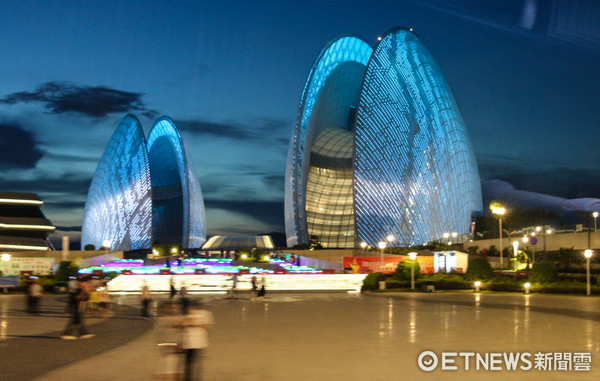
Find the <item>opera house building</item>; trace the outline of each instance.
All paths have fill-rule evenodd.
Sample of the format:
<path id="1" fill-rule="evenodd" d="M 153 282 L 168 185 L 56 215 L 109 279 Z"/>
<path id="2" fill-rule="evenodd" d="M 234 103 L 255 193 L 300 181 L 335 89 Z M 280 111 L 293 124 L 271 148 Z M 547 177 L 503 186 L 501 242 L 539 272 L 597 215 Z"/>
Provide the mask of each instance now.
<path id="1" fill-rule="evenodd" d="M 104 247 L 113 250 L 132 250 L 149 248 L 154 244 L 166 244 L 184 248 L 200 248 L 206 239 L 204 203 L 199 182 L 180 135 L 174 123 L 167 117 L 161 117 L 154 124 L 146 140 L 140 123 L 134 115 L 126 115 L 112 136 L 95 171 L 87 196 L 82 227 L 82 249 L 91 244 L 97 249 Z"/>
<path id="2" fill-rule="evenodd" d="M 352 248 L 364 243 L 374 246 L 391 234 L 398 246 L 412 246 L 440 239 L 447 232 L 469 234 L 473 212 L 482 211 L 481 188 L 476 162 L 464 122 L 453 95 L 439 67 L 415 33 L 405 28 L 395 28 L 383 35 L 375 47 L 356 37 L 348 36 L 333 40 L 322 50 L 311 69 L 301 97 L 296 123 L 290 139 L 285 184 L 285 221 L 288 246 L 307 242 L 314 235 L 325 248 Z"/>

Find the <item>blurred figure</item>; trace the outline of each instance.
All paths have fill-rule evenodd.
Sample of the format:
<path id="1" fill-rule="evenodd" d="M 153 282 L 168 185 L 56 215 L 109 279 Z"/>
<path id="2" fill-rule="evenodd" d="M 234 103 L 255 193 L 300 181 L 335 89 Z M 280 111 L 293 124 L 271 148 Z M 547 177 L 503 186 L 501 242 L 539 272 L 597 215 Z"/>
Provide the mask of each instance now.
<path id="1" fill-rule="evenodd" d="M 160 356 L 159 368 L 156 375 L 160 379 L 181 380 L 183 376 L 183 370 L 181 364 L 183 364 L 183 352 L 180 347 L 181 339 L 181 330 L 177 326 L 181 319 L 180 310 L 176 304 L 170 301 L 161 303 L 158 310 L 159 314 L 156 327 L 157 340 Z"/>
<path id="2" fill-rule="evenodd" d="M 100 311 L 103 316 L 107 316 L 112 314 L 112 307 L 111 300 L 106 283 L 101 287 L 99 287 L 97 291 L 98 293 L 98 302 L 100 309 Z"/>
<path id="3" fill-rule="evenodd" d="M 68 298 L 67 312 L 72 313 L 74 308 L 76 308 L 77 302 L 75 298 L 77 293 L 78 283 L 76 277 L 72 276 L 70 276 L 67 284 Z"/>
<path id="4" fill-rule="evenodd" d="M 251 279 L 253 293 L 255 297 L 257 297 L 258 291 L 258 280 L 256 276 L 257 275 L 253 275 Z"/>
<path id="5" fill-rule="evenodd" d="M 170 297 L 172 300 L 177 293 L 177 291 L 174 285 L 173 277 L 171 277 L 170 282 Z"/>
<path id="6" fill-rule="evenodd" d="M 76 304 L 71 314 L 71 319 L 67 325 L 61 339 L 71 340 L 81 338 L 83 339 L 92 337 L 96 335 L 88 333 L 88 332 L 83 322 L 83 315 L 86 303 L 89 298 L 89 290 L 85 281 L 79 281 L 75 297 Z"/>
<path id="7" fill-rule="evenodd" d="M 185 286 L 182 286 L 179 292 L 180 296 L 181 312 L 183 315 L 187 315 L 189 313 L 190 301 L 187 294 L 187 290 Z"/>
<path id="8" fill-rule="evenodd" d="M 33 278 L 28 288 L 29 313 L 35 314 L 39 314 L 39 306 L 42 295 L 43 289 L 40 283 L 38 278 Z"/>
<path id="9" fill-rule="evenodd" d="M 149 307 L 151 300 L 150 290 L 146 282 L 144 280 L 144 283 L 142 287 L 140 298 L 142 303 L 142 315 L 145 319 L 150 317 L 149 311 Z"/>
<path id="10" fill-rule="evenodd" d="M 208 347 L 208 331 L 214 323 L 214 318 L 212 313 L 206 309 L 200 304 L 191 307 L 189 314 L 182 318 L 183 319 L 175 326 L 182 329 L 182 334 L 181 347 L 184 352 L 184 381 L 201 380 L 201 368 L 200 363 L 203 351 Z"/>
<path id="11" fill-rule="evenodd" d="M 259 299 L 265 296 L 266 294 L 266 279 L 264 275 L 264 273 L 261 278 L 260 286 L 260 290 L 258 292 L 257 296 Z"/>

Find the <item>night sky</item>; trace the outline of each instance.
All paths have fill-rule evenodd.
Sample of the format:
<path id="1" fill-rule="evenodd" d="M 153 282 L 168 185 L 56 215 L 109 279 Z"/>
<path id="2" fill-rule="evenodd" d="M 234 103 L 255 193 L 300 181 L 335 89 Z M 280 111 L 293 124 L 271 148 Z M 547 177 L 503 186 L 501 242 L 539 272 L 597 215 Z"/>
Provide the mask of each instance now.
<path id="1" fill-rule="evenodd" d="M 120 120 L 130 111 L 139 117 L 147 134 L 157 116 L 167 115 L 175 121 L 191 156 L 202 187 L 207 213 L 208 234 L 252 234 L 283 230 L 283 186 L 288 143 L 302 89 L 314 59 L 330 39 L 351 33 L 375 45 L 380 34 L 395 26 L 412 27 L 441 66 L 461 108 L 476 153 L 482 179 L 503 179 L 520 189 L 567 197 L 600 197 L 600 152 L 597 148 L 600 138 L 600 7 L 584 0 L 474 2 L 463 0 L 441 1 L 158 1 L 130 2 L 105 0 L 101 1 L 16 1 L 4 6 L 0 29 L 0 190 L 38 193 L 45 202 L 44 213 L 58 227 L 80 227 L 87 190 L 101 154 Z"/>

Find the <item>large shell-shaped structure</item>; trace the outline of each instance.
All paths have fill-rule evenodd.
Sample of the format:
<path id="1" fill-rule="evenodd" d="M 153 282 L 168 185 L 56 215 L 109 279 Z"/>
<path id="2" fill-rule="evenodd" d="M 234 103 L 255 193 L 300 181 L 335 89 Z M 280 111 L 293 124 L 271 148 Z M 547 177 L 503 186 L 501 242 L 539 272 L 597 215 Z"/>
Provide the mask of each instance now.
<path id="1" fill-rule="evenodd" d="M 160 117 L 155 123 L 148 137 L 148 149 L 152 187 L 153 241 L 157 243 L 170 244 L 179 244 L 187 248 L 200 248 L 206 239 L 205 215 L 203 199 L 199 182 L 180 135 L 171 119 L 167 117 Z"/>
<path id="2" fill-rule="evenodd" d="M 355 37 L 342 37 L 328 44 L 318 57 L 311 71 L 302 96 L 298 118 L 291 138 L 286 176 L 285 207 L 288 245 L 308 242 L 311 236 L 316 236 L 324 247 L 350 248 L 362 242 L 373 246 L 392 234 L 397 245 L 411 246 L 439 239 L 447 232 L 470 233 L 472 213 L 482 209 L 480 181 L 475 159 L 459 109 L 441 71 L 427 50 L 411 30 L 396 27 L 385 34 L 374 50 L 365 42 Z"/>
<path id="3" fill-rule="evenodd" d="M 91 243 L 98 249 L 106 245 L 112 250 L 131 250 L 151 247 L 152 204 L 151 197 L 151 181 L 148 156 L 144 134 L 140 123 L 134 115 L 128 115 L 123 118 L 110 140 L 102 156 L 94 174 L 88 193 L 84 213 L 81 242 L 82 248 Z"/>
<path id="4" fill-rule="evenodd" d="M 134 115 L 127 115 L 121 122 L 109 142 L 94 174 L 87 198 L 82 229 L 82 248 L 89 244 L 99 248 L 105 246 L 112 250 L 133 250 L 150 248 L 152 244 L 165 244 L 183 248 L 200 248 L 206 239 L 204 203 L 199 182 L 176 126 L 168 117 L 161 117 L 155 123 L 149 135 L 147 144 L 139 120 Z"/>

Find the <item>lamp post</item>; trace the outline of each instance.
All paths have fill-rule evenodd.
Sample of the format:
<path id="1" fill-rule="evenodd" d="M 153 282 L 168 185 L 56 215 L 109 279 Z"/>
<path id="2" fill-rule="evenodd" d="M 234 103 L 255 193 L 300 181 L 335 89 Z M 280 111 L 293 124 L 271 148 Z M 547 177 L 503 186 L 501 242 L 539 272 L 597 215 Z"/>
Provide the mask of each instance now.
<path id="1" fill-rule="evenodd" d="M 416 258 L 417 254 L 416 252 L 411 252 L 409 253 L 409 257 L 411 260 L 411 290 L 414 290 L 415 288 L 414 269 L 414 262 Z"/>
<path id="2" fill-rule="evenodd" d="M 360 245 L 363 251 L 364 251 L 367 246 L 367 243 L 365 242 L 361 242 Z"/>
<path id="3" fill-rule="evenodd" d="M 586 295 L 591 295 L 590 273 L 590 259 L 592 255 L 592 250 L 589 249 L 585 250 L 584 255 L 586 258 L 586 283 L 587 287 L 586 291 Z"/>
<path id="4" fill-rule="evenodd" d="M 594 219 L 594 230 L 596 233 L 597 227 L 597 218 L 599 214 L 596 210 L 595 212 L 592 213 L 592 215 Z"/>
<path id="5" fill-rule="evenodd" d="M 516 271 L 518 268 L 518 260 L 517 262 L 518 256 L 518 247 L 519 243 L 516 239 L 514 242 L 513 240 L 514 263 L 514 270 Z"/>
<path id="6" fill-rule="evenodd" d="M 392 253 L 392 242 L 393 242 L 395 238 L 393 234 L 392 236 L 391 234 L 387 236 L 386 239 L 388 241 L 390 249 L 390 253 Z"/>
<path id="7" fill-rule="evenodd" d="M 384 251 L 386 247 L 386 243 L 382 241 L 378 243 L 378 247 L 380 248 L 380 271 L 383 272 L 382 270 L 383 266 L 383 257 Z"/>
<path id="8" fill-rule="evenodd" d="M 500 261 L 500 268 L 504 267 L 503 266 L 503 258 L 502 235 L 502 216 L 505 214 L 506 210 L 501 204 L 496 203 L 492 203 L 490 206 L 492 213 L 498 217 L 499 221 L 499 239 Z"/>

